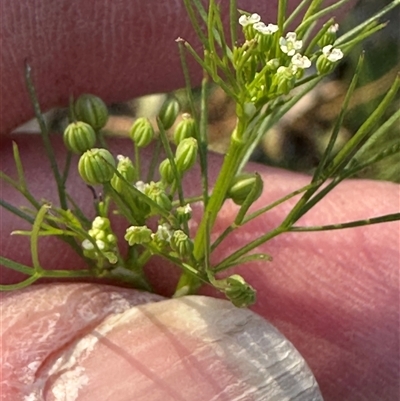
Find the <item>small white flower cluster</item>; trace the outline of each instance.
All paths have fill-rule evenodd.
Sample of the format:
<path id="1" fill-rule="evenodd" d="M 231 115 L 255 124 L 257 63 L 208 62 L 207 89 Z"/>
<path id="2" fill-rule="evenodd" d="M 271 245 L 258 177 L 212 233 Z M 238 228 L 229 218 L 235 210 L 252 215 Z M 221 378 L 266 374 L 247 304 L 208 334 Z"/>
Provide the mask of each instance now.
<path id="1" fill-rule="evenodd" d="M 166 223 L 165 223 L 158 225 L 158 227 L 156 233 L 151 234 L 152 239 L 158 241 L 165 243 L 169 243 L 170 242 L 173 235 L 173 231 L 170 225 Z"/>
<path id="2" fill-rule="evenodd" d="M 303 45 L 302 40 L 298 40 L 296 32 L 288 32 L 285 37 L 279 37 L 279 47 L 283 53 L 292 58 L 290 67 L 294 75 L 299 70 L 308 68 L 311 66 L 311 62 L 308 57 L 299 53 Z M 263 35 L 271 35 L 277 32 L 279 29 L 277 25 L 269 23 L 268 25 L 261 21 L 261 16 L 255 13 L 250 15 L 242 15 L 239 19 L 239 24 L 248 29 L 247 27 L 252 26 L 255 31 Z M 278 73 L 282 73 L 284 68 L 287 72 L 287 67 L 282 66 L 278 68 Z"/>
<path id="3" fill-rule="evenodd" d="M 278 26 L 270 23 L 267 25 L 263 22 L 260 21 L 260 22 L 255 23 L 253 26 L 256 31 L 262 34 L 267 35 L 271 35 L 279 30 Z"/>
<path id="4" fill-rule="evenodd" d="M 96 216 L 92 223 L 92 228 L 88 232 L 89 236 L 93 239 L 97 247 L 101 252 L 101 256 L 94 246 L 93 242 L 88 239 L 84 239 L 81 244 L 85 255 L 86 256 L 92 259 L 97 259 L 102 256 L 108 259 L 111 264 L 116 263 L 117 257 L 115 253 L 116 249 L 117 238 L 112 232 L 109 219 L 104 217 Z"/>
<path id="5" fill-rule="evenodd" d="M 258 32 L 265 35 L 270 35 L 278 31 L 278 26 L 274 24 L 269 23 L 268 25 L 261 21 L 261 18 L 259 14 L 254 13 L 250 15 L 242 15 L 239 19 L 239 24 L 243 26 L 243 27 L 252 26 Z"/>
<path id="6" fill-rule="evenodd" d="M 289 68 L 291 69 L 293 74 L 296 74 L 299 70 L 303 70 L 311 67 L 311 61 L 307 56 L 303 55 L 299 52 L 303 46 L 303 41 L 298 39 L 297 38 L 297 34 L 294 32 L 288 32 L 285 37 L 281 37 L 279 40 L 279 44 L 281 51 L 291 57 L 291 63 Z"/>
<path id="7" fill-rule="evenodd" d="M 241 15 L 239 19 L 239 24 L 243 26 L 244 27 L 251 25 L 252 25 L 261 21 L 261 18 L 259 14 L 254 13 L 250 15 L 244 15 L 246 14 Z"/>
<path id="8" fill-rule="evenodd" d="M 279 26 L 272 24 L 266 24 L 262 22 L 259 14 L 254 13 L 240 15 L 239 24 L 242 26 L 246 41 L 241 54 L 245 56 L 249 63 L 253 63 L 248 69 L 249 73 L 246 79 L 256 79 L 258 85 L 250 90 L 252 96 L 250 101 L 255 101 L 260 95 L 260 93 L 265 93 L 266 88 L 272 88 L 272 92 L 280 94 L 288 94 L 294 86 L 296 81 L 303 75 L 303 71 L 311 67 L 312 63 L 309 57 L 302 53 L 303 45 L 303 40 L 299 38 L 296 32 L 289 32 L 283 37 L 275 37 L 272 35 L 279 31 Z M 343 53 L 340 49 L 332 47 L 339 27 L 338 24 L 332 24 L 320 42 L 321 55 L 319 57 L 316 64 L 317 69 L 320 74 L 325 74 L 334 68 L 334 64 L 343 58 Z M 271 74 L 271 81 L 264 84 L 255 72 L 264 61 L 267 69 L 267 74 Z M 248 48 L 254 51 L 255 57 L 247 57 Z"/>
<path id="9" fill-rule="evenodd" d="M 158 225 L 156 232 L 152 232 L 147 226 L 132 226 L 128 227 L 124 238 L 130 246 L 137 244 L 148 246 L 153 250 L 173 252 L 177 253 L 181 257 L 186 258 L 190 257 L 193 249 L 193 243 L 185 232 L 179 229 L 173 229 L 169 223 L 164 222 Z M 191 209 L 189 205 L 182 206 L 182 210 L 185 210 L 187 214 L 191 215 Z"/>

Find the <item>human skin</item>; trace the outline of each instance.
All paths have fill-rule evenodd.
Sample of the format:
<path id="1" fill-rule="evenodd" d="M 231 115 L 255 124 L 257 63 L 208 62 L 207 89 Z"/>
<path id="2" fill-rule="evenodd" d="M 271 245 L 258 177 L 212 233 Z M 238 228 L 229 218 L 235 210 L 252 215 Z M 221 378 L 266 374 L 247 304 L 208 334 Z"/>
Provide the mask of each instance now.
<path id="1" fill-rule="evenodd" d="M 270 321 L 289 338 L 305 358 L 317 378 L 325 400 L 395 400 L 399 393 L 398 377 L 399 373 L 399 223 L 394 223 L 325 233 L 289 234 L 276 238 L 259 249 L 274 256 L 274 261 L 267 264 L 249 264 L 236 269 L 258 290 L 258 300 L 253 310 Z M 13 171 L 13 163 L 10 154 L 10 130 L 33 116 L 23 80 L 23 61 L 28 60 L 33 69 L 33 76 L 43 109 L 66 104 L 70 95 L 85 92 L 95 93 L 109 102 L 124 100 L 147 93 L 167 91 L 183 85 L 174 39 L 178 36 L 190 39 L 192 35 L 179 1 L 147 1 L 91 2 L 46 0 L 10 2 L 0 0 L 2 16 L 1 33 L 2 40 L 0 124 L 2 142 L 0 161 L 2 170 Z M 399 201 L 399 186 L 392 184 L 358 180 L 344 182 L 301 221 L 303 225 L 329 224 L 397 212 Z M 18 142 L 31 188 L 39 197 L 54 199 L 54 189 L 49 185 L 50 173 L 43 159 L 43 149 L 38 138 L 19 137 Z M 259 204 L 269 202 L 305 184 L 307 177 L 278 170 L 252 165 L 251 169 L 260 171 L 265 181 L 265 190 Z M 24 239 L 9 236 L 10 231 L 21 227 L 21 222 L 4 211 L 0 236 L 2 255 L 30 264 L 29 247 Z M 244 228 L 240 234 L 227 240 L 224 250 L 241 244 L 242 238 L 256 237 L 279 223 L 289 206 L 283 206 Z M 77 268 L 83 266 L 71 253 L 55 246 L 53 241 L 41 241 L 41 263 L 50 268 Z M 171 295 L 177 271 L 159 263 L 148 267 L 155 288 L 164 295 Z M 2 197 L 9 202 L 19 204 L 20 198 L 5 184 L 1 189 Z M 235 211 L 228 204 L 220 215 L 216 230 L 221 229 Z M 88 195 L 81 184 L 71 185 L 78 201 L 87 205 Z M 254 11 L 271 16 L 275 10 L 265 10 L 265 2 L 254 2 Z M 14 316 L 22 324 L 29 314 L 29 310 L 21 308 Z M 1 270 L 2 284 L 16 279 L 6 270 Z M 222 160 L 218 156 L 211 156 L 211 171 L 215 171 Z M 122 143 L 114 143 L 115 152 L 127 147 Z M 43 302 L 52 305 L 51 291 Z M 218 295 L 206 287 L 202 292 L 209 295 Z M 85 291 L 74 295 L 84 301 Z M 7 343 L 7 347 L 17 346 L 17 336 L 14 344 Z M 60 142 L 55 147 L 60 151 Z"/>

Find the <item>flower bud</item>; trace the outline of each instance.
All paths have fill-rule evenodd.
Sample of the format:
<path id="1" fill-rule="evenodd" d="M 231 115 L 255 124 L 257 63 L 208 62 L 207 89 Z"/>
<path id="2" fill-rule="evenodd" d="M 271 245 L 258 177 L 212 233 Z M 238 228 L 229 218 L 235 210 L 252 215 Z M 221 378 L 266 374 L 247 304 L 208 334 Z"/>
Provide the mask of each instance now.
<path id="1" fill-rule="evenodd" d="M 274 41 L 273 36 L 279 29 L 277 25 L 271 24 L 266 25 L 260 21 L 255 23 L 254 23 L 253 27 L 256 32 L 255 38 L 258 44 L 258 50 L 262 53 L 268 53 L 271 49 L 273 45 Z"/>
<path id="2" fill-rule="evenodd" d="M 89 94 L 83 94 L 76 100 L 74 108 L 75 116 L 77 120 L 82 121 L 88 124 L 96 131 L 97 131 L 104 127 L 108 119 L 108 112 L 107 107 L 103 101 L 99 97 Z"/>
<path id="3" fill-rule="evenodd" d="M 86 239 L 82 242 L 83 255 L 91 259 L 98 260 L 101 266 L 103 265 L 101 261 L 105 257 L 110 264 L 115 264 L 118 260 L 116 245 L 117 239 L 115 235 L 112 231 L 109 218 L 98 216 L 93 220 L 91 229 L 88 232 L 89 236 L 94 240 L 98 249 L 96 249 L 92 242 Z"/>
<path id="4" fill-rule="evenodd" d="M 334 67 L 335 69 L 335 64 L 328 60 L 325 55 L 320 55 L 317 60 L 316 63 L 316 67 L 319 74 L 322 75 L 328 74 L 333 71 Z"/>
<path id="5" fill-rule="evenodd" d="M 190 205 L 188 204 L 184 205 L 186 206 L 181 206 L 177 207 L 176 212 L 176 216 L 179 224 L 182 224 L 189 221 L 191 219 L 192 215 L 192 209 Z"/>
<path id="6" fill-rule="evenodd" d="M 180 106 L 178 100 L 174 97 L 173 97 L 166 100 L 161 108 L 158 116 L 162 124 L 164 129 L 167 130 L 171 128 L 175 121 L 178 115 L 180 110 Z"/>
<path id="7" fill-rule="evenodd" d="M 242 27 L 243 32 L 246 40 L 249 41 L 253 39 L 254 38 L 257 31 L 254 28 L 254 24 L 255 24 L 261 21 L 261 19 L 260 15 L 259 15 L 255 13 L 251 14 L 245 14 L 241 15 L 239 19 L 239 23 Z"/>
<path id="8" fill-rule="evenodd" d="M 262 193 L 263 189 L 263 183 L 259 175 L 253 174 L 243 173 L 234 178 L 231 186 L 228 192 L 228 197 L 232 199 L 237 205 L 242 205 L 247 198 L 250 197 L 249 201 L 252 203 L 260 197 Z"/>
<path id="9" fill-rule="evenodd" d="M 135 178 L 136 174 L 135 169 L 131 160 L 127 157 L 121 155 L 117 155 L 118 162 L 117 169 L 120 174 L 131 184 Z M 111 180 L 111 185 L 118 193 L 122 193 L 125 187 L 126 182 L 116 174 L 114 174 Z"/>
<path id="10" fill-rule="evenodd" d="M 160 163 L 159 168 L 159 172 L 163 182 L 167 184 L 167 185 L 171 184 L 174 180 L 175 178 L 174 174 L 172 170 L 171 164 L 169 159 L 165 159 Z"/>
<path id="11" fill-rule="evenodd" d="M 272 84 L 274 88 L 278 94 L 288 94 L 294 87 L 296 78 L 294 73 L 292 69 L 288 67 L 281 66 L 278 69 L 273 79 Z"/>
<path id="12" fill-rule="evenodd" d="M 195 135 L 196 123 L 194 119 L 189 116 L 190 117 L 183 117 L 183 120 L 179 122 L 174 132 L 173 137 L 175 144 L 178 145 L 183 139 L 191 137 L 195 137 Z"/>
<path id="13" fill-rule="evenodd" d="M 130 129 L 129 135 L 137 147 L 142 148 L 148 146 L 154 138 L 154 129 L 148 118 L 140 117 L 134 123 Z"/>
<path id="14" fill-rule="evenodd" d="M 223 290 L 227 298 L 237 307 L 246 307 L 251 305 L 255 303 L 256 297 L 256 290 L 252 287 L 239 275 L 236 274 L 231 276 L 226 279 L 226 286 L 224 290 Z"/>
<path id="15" fill-rule="evenodd" d="M 196 139 L 192 138 L 186 138 L 181 141 L 178 146 L 176 150 L 175 160 L 177 168 L 180 173 L 183 173 L 189 170 L 195 163 L 197 158 L 197 154 L 198 146 Z"/>
<path id="16" fill-rule="evenodd" d="M 329 73 L 334 70 L 337 62 L 343 58 L 343 52 L 339 49 L 335 47 L 334 49 L 332 45 L 328 45 L 322 48 L 322 54 L 318 58 L 316 64 L 317 70 L 319 74 L 324 75 Z"/>
<path id="17" fill-rule="evenodd" d="M 172 209 L 172 203 L 170 199 L 166 193 L 163 186 L 161 182 L 150 182 L 149 184 L 145 186 L 144 193 L 147 196 L 151 199 L 161 207 L 168 211 Z M 156 209 L 154 212 L 157 213 Z"/>
<path id="18" fill-rule="evenodd" d="M 318 42 L 318 45 L 322 48 L 328 45 L 333 45 L 337 38 L 337 32 L 339 28 L 339 25 L 334 23 L 326 31 Z"/>
<path id="19" fill-rule="evenodd" d="M 113 156 L 108 150 L 100 148 L 94 148 L 85 152 L 81 157 L 79 161 L 78 168 L 79 173 L 83 180 L 89 184 L 93 185 L 106 183 L 106 182 L 110 181 L 114 174 L 115 165 L 115 161 Z"/>
<path id="20" fill-rule="evenodd" d="M 144 226 L 131 226 L 127 228 L 124 238 L 128 243 L 131 247 L 135 244 L 145 244 L 150 242 L 151 240 L 151 236 L 152 232 L 151 231 L 148 227 Z"/>
<path id="21" fill-rule="evenodd" d="M 96 229 L 104 231 L 108 230 L 110 227 L 110 223 L 109 219 L 104 217 L 98 216 L 96 216 L 92 223 L 92 229 Z"/>
<path id="22" fill-rule="evenodd" d="M 181 230 L 175 230 L 171 238 L 170 243 L 171 249 L 178 253 L 178 255 L 182 258 L 186 258 L 190 257 L 193 251 L 194 246 L 193 243 L 187 235 Z"/>
<path id="23" fill-rule="evenodd" d="M 268 60 L 266 64 L 268 70 L 266 71 L 275 73 L 278 69 L 280 67 L 280 63 L 279 59 L 275 58 Z"/>
<path id="24" fill-rule="evenodd" d="M 158 224 L 157 232 L 151 235 L 153 245 L 159 249 L 159 250 L 163 250 L 164 249 L 170 245 L 170 241 L 172 237 L 173 233 L 170 226 L 166 223 L 163 224 L 159 225 Z"/>
<path id="25" fill-rule="evenodd" d="M 88 124 L 80 121 L 69 124 L 64 131 L 63 138 L 65 146 L 72 152 L 77 154 L 81 154 L 90 149 L 95 145 L 96 141 L 96 135 L 94 129 Z"/>

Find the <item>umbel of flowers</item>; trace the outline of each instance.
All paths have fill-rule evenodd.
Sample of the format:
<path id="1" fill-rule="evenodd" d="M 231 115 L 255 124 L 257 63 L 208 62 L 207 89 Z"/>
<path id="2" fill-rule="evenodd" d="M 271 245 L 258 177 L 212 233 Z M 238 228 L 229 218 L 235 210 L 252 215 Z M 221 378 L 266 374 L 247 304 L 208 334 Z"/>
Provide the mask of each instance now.
<path id="1" fill-rule="evenodd" d="M 316 50 L 305 48 L 302 38 L 295 32 L 288 32 L 283 35 L 276 24 L 262 22 L 259 14 L 242 14 L 238 21 L 242 28 L 245 41 L 241 46 L 234 48 L 233 52 L 234 56 L 233 60 L 238 80 L 246 86 L 247 92 L 246 102 L 251 102 L 256 105 L 261 105 L 281 95 L 286 95 L 296 86 L 296 81 L 303 77 L 305 70 L 312 68 L 312 61 L 317 59 L 316 68 L 320 74 L 326 74 L 332 71 L 338 61 L 343 58 L 343 53 L 340 49 L 333 46 L 338 28 L 337 24 L 331 25 L 322 36 L 318 44 L 324 44 Z"/>

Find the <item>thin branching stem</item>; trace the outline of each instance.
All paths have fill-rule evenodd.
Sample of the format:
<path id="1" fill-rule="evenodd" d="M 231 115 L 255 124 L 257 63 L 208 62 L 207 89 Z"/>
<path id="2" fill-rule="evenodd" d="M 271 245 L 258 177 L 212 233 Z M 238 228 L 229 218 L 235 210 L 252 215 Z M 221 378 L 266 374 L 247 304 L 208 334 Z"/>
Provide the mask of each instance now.
<path id="1" fill-rule="evenodd" d="M 58 195 L 61 207 L 66 210 L 68 208 L 67 203 L 67 199 L 65 191 L 64 181 L 60 173 L 57 163 L 53 147 L 51 146 L 50 136 L 47 125 L 42 114 L 36 92 L 32 79 L 31 74 L 31 69 L 30 65 L 26 62 L 26 71 L 25 76 L 30 98 L 34 109 L 34 112 L 39 124 L 44 145 L 46 154 L 50 162 L 51 167 L 57 186 Z"/>
<path id="2" fill-rule="evenodd" d="M 354 28 L 337 39 L 334 46 L 341 46 L 346 43 L 347 43 L 366 29 L 370 24 L 375 22 L 385 15 L 393 9 L 400 5 L 400 0 L 394 0 L 371 17 L 365 21 L 359 24 Z"/>
<path id="3" fill-rule="evenodd" d="M 384 223 L 396 221 L 400 219 L 400 213 L 395 213 L 372 218 L 362 220 L 358 220 L 346 223 L 341 223 L 328 225 L 318 226 L 293 226 L 287 231 L 292 232 L 306 232 L 325 231 L 343 229 L 349 228 L 362 227 L 368 225 Z"/>

